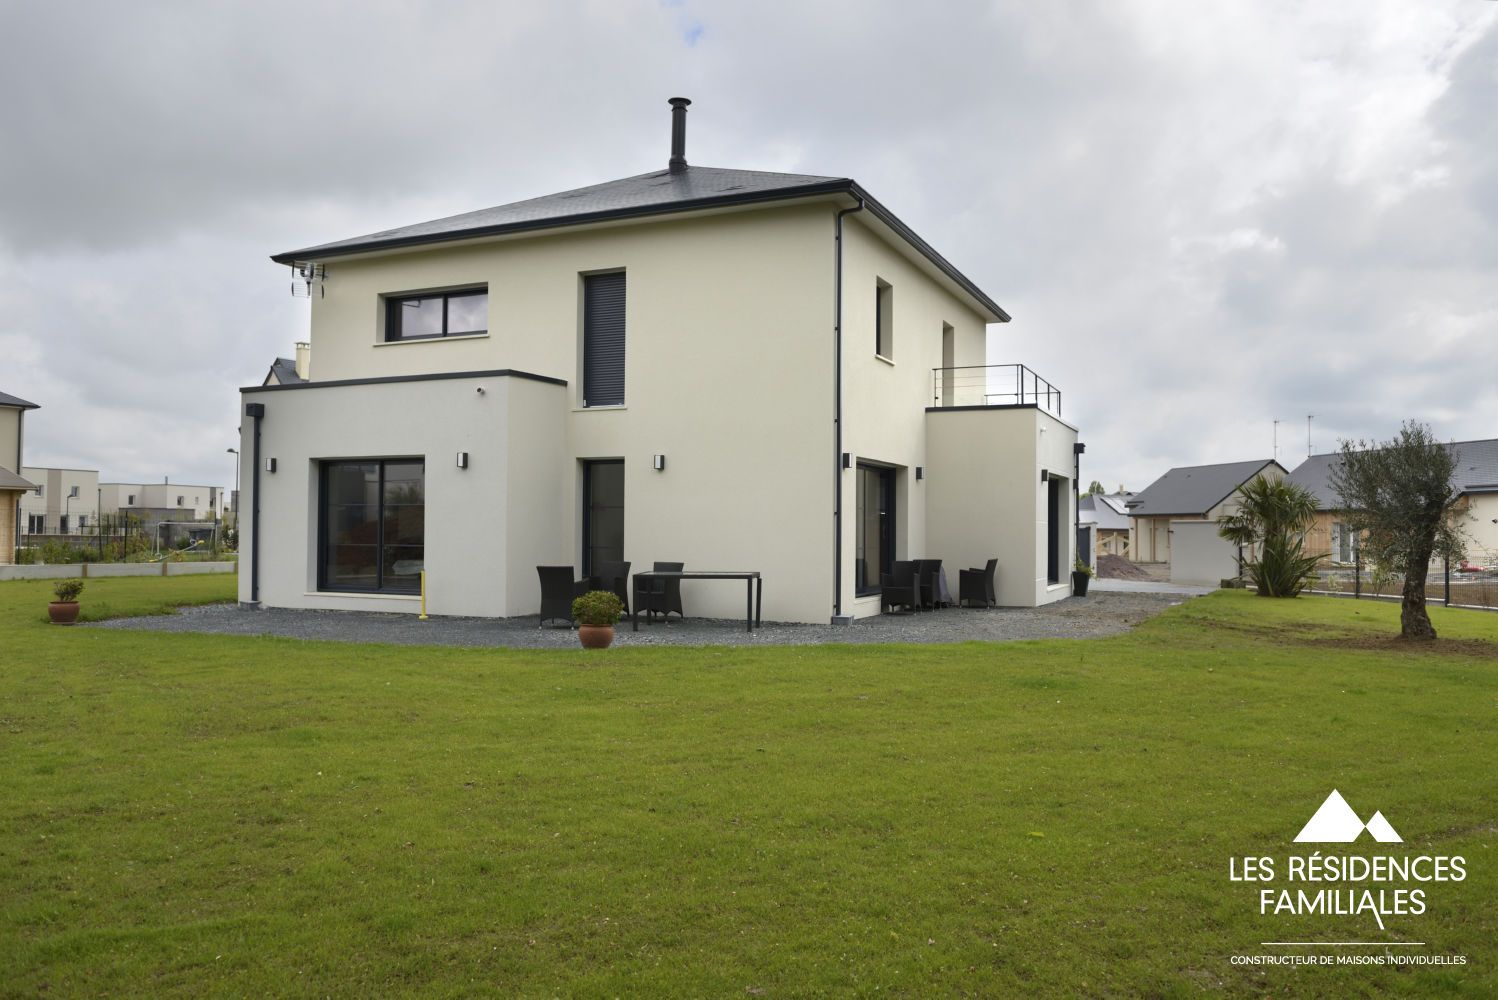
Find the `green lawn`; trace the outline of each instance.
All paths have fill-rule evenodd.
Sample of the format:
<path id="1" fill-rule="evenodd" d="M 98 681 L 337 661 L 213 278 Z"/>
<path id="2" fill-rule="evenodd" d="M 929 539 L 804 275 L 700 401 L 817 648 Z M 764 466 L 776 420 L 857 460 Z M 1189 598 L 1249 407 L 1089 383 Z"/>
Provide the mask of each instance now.
<path id="1" fill-rule="evenodd" d="M 1397 606 L 1319 598 L 1274 602 L 1226 592 L 1176 608 L 1127 637 L 989 645 L 516 652 L 370 646 L 58 628 L 43 624 L 48 583 L 0 583 L 0 994 L 163 996 L 305 994 L 791 996 L 833 994 L 914 996 L 1495 995 L 1498 969 L 1498 614 L 1433 610 L 1442 646 L 1413 652 L 1379 639 L 1396 629 Z M 1406 839 L 1399 853 L 1465 855 L 1467 881 L 1428 886 L 1429 911 L 1378 930 L 1370 917 L 1260 917 L 1255 887 L 1227 880 L 1230 857 L 1291 852 L 1291 839 L 1334 786 L 1365 819 L 1379 808 Z M 1463 968 L 1244 968 L 1228 961 L 1268 940 L 1426 940 L 1428 954 L 1466 954 Z M 126 614 L 232 596 L 226 577 L 91 580 L 83 596 L 88 614 Z"/>

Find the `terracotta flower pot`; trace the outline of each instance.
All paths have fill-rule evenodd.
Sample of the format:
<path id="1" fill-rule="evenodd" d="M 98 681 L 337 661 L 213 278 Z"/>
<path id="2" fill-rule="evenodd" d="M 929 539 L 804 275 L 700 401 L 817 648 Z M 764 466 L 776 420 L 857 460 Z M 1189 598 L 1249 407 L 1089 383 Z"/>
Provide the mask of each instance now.
<path id="1" fill-rule="evenodd" d="M 49 614 L 52 624 L 70 625 L 75 623 L 79 615 L 79 602 L 49 602 Z"/>
<path id="2" fill-rule="evenodd" d="M 586 649 L 599 649 L 608 648 L 613 642 L 615 631 L 612 625 L 594 625 L 582 624 L 577 628 L 581 646 Z"/>

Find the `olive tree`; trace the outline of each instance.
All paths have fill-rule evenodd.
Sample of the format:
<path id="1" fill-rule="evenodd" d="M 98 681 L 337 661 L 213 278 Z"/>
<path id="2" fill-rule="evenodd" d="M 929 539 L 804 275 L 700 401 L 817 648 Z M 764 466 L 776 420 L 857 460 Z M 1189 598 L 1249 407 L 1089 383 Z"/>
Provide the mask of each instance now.
<path id="1" fill-rule="evenodd" d="M 1453 448 L 1436 441 L 1428 425 L 1408 421 L 1395 438 L 1383 443 L 1343 441 L 1340 456 L 1330 473 L 1331 487 L 1339 494 L 1349 528 L 1360 535 L 1363 558 L 1404 577 L 1401 611 L 1401 638 L 1429 641 L 1437 636 L 1426 609 L 1426 580 L 1431 560 L 1436 555 L 1458 560 L 1463 554 L 1463 541 L 1452 512 L 1460 494 L 1453 486 L 1456 459 Z"/>
<path id="2" fill-rule="evenodd" d="M 1305 534 L 1312 525 L 1317 511 L 1317 499 L 1313 493 L 1293 482 L 1267 477 L 1261 473 L 1239 487 L 1235 495 L 1237 510 L 1218 519 L 1219 534 L 1233 543 L 1256 550 L 1256 555 L 1247 560 L 1246 567 L 1260 597 L 1296 597 L 1315 572 L 1319 557 L 1305 554 Z"/>

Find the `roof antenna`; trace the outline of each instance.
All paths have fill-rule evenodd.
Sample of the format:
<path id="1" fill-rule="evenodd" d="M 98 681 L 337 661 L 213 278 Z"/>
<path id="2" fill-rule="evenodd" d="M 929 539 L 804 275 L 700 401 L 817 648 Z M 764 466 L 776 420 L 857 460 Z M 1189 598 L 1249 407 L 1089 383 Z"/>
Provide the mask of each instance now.
<path id="1" fill-rule="evenodd" d="M 1312 422 L 1314 418 L 1314 414 L 1307 414 L 1307 456 L 1309 457 L 1313 454 L 1312 437 Z"/>
<path id="2" fill-rule="evenodd" d="M 688 98 L 674 97 L 667 100 L 672 108 L 672 125 L 671 154 L 668 164 L 668 171 L 673 174 L 687 171 L 688 164 L 685 158 L 685 135 L 687 106 L 692 103 Z"/>
<path id="3" fill-rule="evenodd" d="M 325 296 L 325 289 L 323 285 L 323 279 L 325 275 L 325 265 L 312 262 L 292 262 L 290 266 L 293 272 L 293 281 L 291 287 L 292 296 L 302 298 L 311 297 L 313 285 L 317 286 L 319 293 L 319 298 Z M 303 284 L 303 290 L 299 291 L 297 285 L 298 280 Z"/>

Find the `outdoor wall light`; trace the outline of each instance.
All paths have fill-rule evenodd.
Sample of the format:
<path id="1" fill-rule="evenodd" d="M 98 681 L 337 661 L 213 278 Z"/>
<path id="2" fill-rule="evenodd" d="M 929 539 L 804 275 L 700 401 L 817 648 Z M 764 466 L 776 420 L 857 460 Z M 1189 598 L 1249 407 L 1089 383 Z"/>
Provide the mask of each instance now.
<path id="1" fill-rule="evenodd" d="M 272 457 L 265 460 L 265 471 L 272 474 L 276 472 L 277 460 Z"/>
<path id="2" fill-rule="evenodd" d="M 924 468 L 917 466 L 915 472 L 915 477 L 917 481 L 924 480 Z"/>
<path id="3" fill-rule="evenodd" d="M 666 456 L 663 454 L 655 454 L 653 457 L 652 462 L 654 470 L 659 472 L 664 471 L 666 462 Z"/>
<path id="4" fill-rule="evenodd" d="M 1040 472 L 1040 481 L 1043 483 L 1048 482 L 1049 478 L 1049 473 L 1047 469 L 1042 469 Z"/>
<path id="5" fill-rule="evenodd" d="M 852 454 L 848 452 L 843 452 L 841 455 L 841 465 L 843 469 L 848 469 L 852 468 Z"/>
<path id="6" fill-rule="evenodd" d="M 465 451 L 456 452 L 456 467 L 459 469 L 467 469 L 469 465 L 469 453 Z"/>

